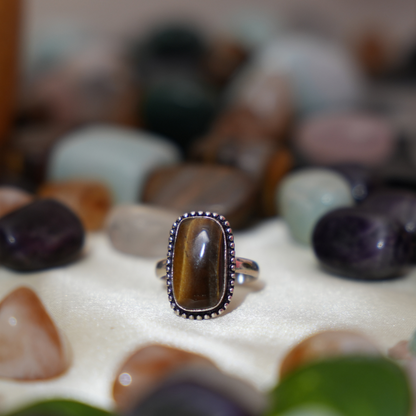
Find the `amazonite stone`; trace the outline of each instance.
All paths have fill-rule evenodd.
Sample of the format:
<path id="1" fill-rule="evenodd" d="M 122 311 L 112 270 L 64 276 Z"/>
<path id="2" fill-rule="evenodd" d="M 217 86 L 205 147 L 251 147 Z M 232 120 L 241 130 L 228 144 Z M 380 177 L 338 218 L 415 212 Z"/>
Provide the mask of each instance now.
<path id="1" fill-rule="evenodd" d="M 74 179 L 92 179 L 101 181 L 109 187 L 116 203 L 127 202 L 136 202 L 141 194 L 144 183 L 151 171 L 159 167 L 178 163 L 180 159 L 180 153 L 174 145 L 154 135 L 140 131 L 102 125 L 96 125 L 70 134 L 59 142 L 53 150 L 48 167 L 48 180 L 53 181 L 60 181 Z"/>
<path id="2" fill-rule="evenodd" d="M 278 211 L 286 222 L 294 239 L 299 242 L 305 244 L 310 244 L 313 230 L 318 220 L 326 213 L 336 208 L 350 206 L 354 204 L 349 184 L 340 174 L 328 170 L 316 168 L 311 168 L 298 171 L 289 175 L 282 181 L 281 185 L 278 189 L 277 199 Z"/>

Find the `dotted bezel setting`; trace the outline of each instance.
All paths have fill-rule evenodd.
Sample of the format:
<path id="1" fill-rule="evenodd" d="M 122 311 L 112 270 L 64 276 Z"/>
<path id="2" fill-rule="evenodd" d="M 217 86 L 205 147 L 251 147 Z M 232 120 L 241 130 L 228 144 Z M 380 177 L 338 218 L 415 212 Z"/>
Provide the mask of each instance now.
<path id="1" fill-rule="evenodd" d="M 183 318 L 193 320 L 205 320 L 217 317 L 223 313 L 228 307 L 233 295 L 236 275 L 235 272 L 236 266 L 234 238 L 232 230 L 229 223 L 224 216 L 214 213 L 200 211 L 186 213 L 181 216 L 174 222 L 170 231 L 169 241 L 166 265 L 166 280 L 168 297 L 171 307 L 176 314 Z M 222 228 L 223 233 L 225 237 L 225 288 L 223 296 L 219 303 L 214 308 L 198 311 L 191 311 L 184 309 L 177 304 L 173 291 L 173 277 L 172 272 L 174 252 L 178 229 L 183 220 L 194 217 L 210 218 L 215 220 Z"/>

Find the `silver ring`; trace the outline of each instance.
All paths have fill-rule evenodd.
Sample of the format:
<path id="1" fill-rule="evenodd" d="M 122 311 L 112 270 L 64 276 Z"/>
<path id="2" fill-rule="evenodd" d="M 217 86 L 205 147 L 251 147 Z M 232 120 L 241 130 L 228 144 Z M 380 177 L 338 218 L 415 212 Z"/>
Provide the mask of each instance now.
<path id="1" fill-rule="evenodd" d="M 156 277 L 166 279 L 168 296 L 171 307 L 177 315 L 187 319 L 196 320 L 215 318 L 224 312 L 232 298 L 235 284 L 245 284 L 255 281 L 259 275 L 259 267 L 256 262 L 248 259 L 235 257 L 235 248 L 234 237 L 228 221 L 220 214 L 200 211 L 186 213 L 177 219 L 170 231 L 167 258 L 156 262 Z"/>

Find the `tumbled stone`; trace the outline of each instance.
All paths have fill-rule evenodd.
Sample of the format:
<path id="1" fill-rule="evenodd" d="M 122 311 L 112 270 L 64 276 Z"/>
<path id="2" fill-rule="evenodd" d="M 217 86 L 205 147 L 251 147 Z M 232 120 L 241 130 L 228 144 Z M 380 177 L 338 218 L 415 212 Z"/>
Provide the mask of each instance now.
<path id="1" fill-rule="evenodd" d="M 173 279 L 173 292 L 175 300 L 180 307 L 189 311 L 195 311 L 215 308 L 224 296 L 226 278 L 225 259 L 226 248 L 223 230 L 219 223 L 211 218 L 194 217 L 186 219 L 181 222 L 176 236 L 172 271 Z"/>
<path id="2" fill-rule="evenodd" d="M 174 348 L 161 345 L 150 345 L 140 349 L 132 354 L 122 365 L 118 371 L 113 387 L 113 397 L 116 402 L 118 410 L 124 412 L 130 409 L 139 401 L 147 395 L 170 374 L 176 370 L 185 368 L 189 366 L 195 366 L 199 368 L 215 365 L 208 359 L 199 355 Z"/>
<path id="3" fill-rule="evenodd" d="M 167 236 L 169 230 L 174 222 L 182 212 L 143 205 L 121 205 L 114 208 L 110 213 L 106 222 L 106 232 L 114 248 L 119 251 L 124 253 L 142 257 L 153 257 L 162 258 L 166 256 Z"/>
<path id="4" fill-rule="evenodd" d="M 60 181 L 78 179 L 98 180 L 108 186 L 111 191 L 115 203 L 126 202 L 136 202 L 142 191 L 143 185 L 151 171 L 161 166 L 170 165 L 179 162 L 179 152 L 175 146 L 165 140 L 148 133 L 115 127 L 97 125 L 74 132 L 65 137 L 54 148 L 49 161 L 48 176 L 49 181 Z"/>
<path id="5" fill-rule="evenodd" d="M 330 42 L 309 36 L 295 36 L 278 37 L 269 42 L 259 50 L 246 68 L 239 73 L 231 87 L 231 92 L 237 91 L 239 86 L 245 83 L 249 84 L 254 79 L 262 75 L 285 77 L 288 81 L 288 85 L 294 96 L 293 99 L 296 112 L 308 115 L 315 112 L 356 107 L 362 98 L 362 89 L 363 77 L 357 65 L 342 49 Z"/>
<path id="6" fill-rule="evenodd" d="M 1 217 L 29 203 L 33 200 L 33 196 L 30 194 L 18 188 L 7 186 L 0 186 L 0 217 Z"/>
<path id="7" fill-rule="evenodd" d="M 374 212 L 385 215 L 400 222 L 408 233 L 412 236 L 413 244 L 413 261 L 416 261 L 416 193 L 409 191 L 390 189 L 375 191 L 361 206 L 371 212 Z"/>
<path id="8" fill-rule="evenodd" d="M 206 133 L 215 115 L 217 102 L 215 95 L 201 84 L 186 77 L 177 77 L 161 81 L 149 87 L 145 93 L 145 97 L 142 106 L 142 116 L 145 127 L 149 130 L 172 140 L 176 143 L 186 152 L 192 141 L 197 138 Z"/>
<path id="9" fill-rule="evenodd" d="M 68 263 L 80 254 L 84 241 L 84 229 L 78 217 L 70 210 L 59 202 L 48 199 L 36 201 L 8 214 L 0 219 L 0 264 L 12 269 L 23 271 L 33 271 L 58 266 Z"/>
<path id="10" fill-rule="evenodd" d="M 68 352 L 57 328 L 38 297 L 30 288 L 20 287 L 4 298 L 0 304 L 0 377 L 18 380 L 36 380 L 47 379 L 58 376 L 68 368 L 69 362 Z"/>
<path id="11" fill-rule="evenodd" d="M 404 273 L 410 262 L 412 251 L 412 238 L 400 223 L 386 216 L 357 208 L 345 208 L 328 213 L 317 223 L 313 235 L 313 248 L 318 259 L 325 268 L 335 273 L 361 279 L 384 279 L 399 276 Z"/>
<path id="12" fill-rule="evenodd" d="M 286 176 L 282 181 L 277 191 L 277 207 L 278 211 L 287 224 L 294 239 L 298 242 L 305 244 L 310 244 L 313 230 L 316 223 L 325 213 L 340 207 L 353 205 L 353 201 L 348 182 L 338 173 L 323 169 L 313 168 L 296 171 Z"/>
<path id="13" fill-rule="evenodd" d="M 362 113 L 338 113 L 334 114 L 330 113 L 313 117 L 301 124 L 294 138 L 294 145 L 298 153 L 309 163 L 320 165 L 331 165 L 345 163 L 360 164 L 364 166 L 379 166 L 386 162 L 393 154 L 396 142 L 396 137 L 393 128 L 384 119 Z"/>
<path id="14" fill-rule="evenodd" d="M 244 134 L 253 136 L 253 127 L 257 129 L 256 136 L 261 136 L 265 135 L 280 141 L 284 139 L 292 117 L 294 112 L 293 103 L 290 87 L 287 77 L 283 74 L 279 73 L 258 71 L 250 74 L 239 84 L 234 87 L 233 96 L 229 105 L 231 109 L 223 114 L 219 119 L 214 127 L 217 130 L 221 127 L 233 128 L 235 136 L 238 132 L 235 129 L 251 122 L 252 123 L 251 130 L 244 132 L 240 129 L 240 134 Z M 243 120 L 245 113 L 247 120 Z"/>
<path id="15" fill-rule="evenodd" d="M 8 413 L 8 416 L 35 416 L 39 415 L 46 416 L 55 416 L 59 415 L 66 416 L 115 416 L 115 414 L 104 410 L 93 407 L 89 405 L 71 400 L 59 399 L 43 401 L 32 404 L 22 409 Z"/>
<path id="16" fill-rule="evenodd" d="M 389 360 L 379 357 L 339 357 L 317 362 L 304 367 L 284 378 L 278 386 L 270 394 L 270 408 L 265 414 L 270 416 L 289 411 L 303 405 L 320 405 L 327 406 L 345 416 L 366 416 L 371 414 L 381 416 L 408 416 L 411 404 L 410 390 L 407 378 L 401 367 Z"/>
<path id="17" fill-rule="evenodd" d="M 249 385 L 237 379 L 227 376 L 216 369 L 207 367 L 203 368 L 188 367 L 172 374 L 164 383 L 160 385 L 150 394 L 137 404 L 127 415 L 160 416 L 168 414 L 174 416 L 245 416 L 262 414 L 264 407 L 264 398 L 254 389 Z"/>
<path id="18" fill-rule="evenodd" d="M 207 165 L 186 164 L 169 168 L 158 169 L 149 177 L 142 195 L 142 201 L 155 206 L 178 210 L 182 212 L 201 211 L 218 212 L 225 216 L 235 229 L 245 226 L 251 218 L 257 203 L 256 199 L 258 188 L 255 183 L 248 175 L 241 171 L 231 167 Z"/>
<path id="19" fill-rule="evenodd" d="M 289 351 L 283 360 L 280 369 L 280 377 L 286 376 L 298 368 L 303 366 L 311 362 L 338 356 L 359 355 L 371 355 L 369 356 L 379 355 L 377 348 L 365 337 L 357 333 L 346 331 L 325 331 L 311 336 L 305 339 Z"/>
<path id="20" fill-rule="evenodd" d="M 104 222 L 112 203 L 111 199 L 111 195 L 107 187 L 100 182 L 94 181 L 77 180 L 73 181 L 53 182 L 44 184 L 38 191 L 39 196 L 54 199 L 69 207 L 73 211 L 77 214 L 82 222 L 85 229 L 91 231 L 97 230 L 103 227 Z"/>

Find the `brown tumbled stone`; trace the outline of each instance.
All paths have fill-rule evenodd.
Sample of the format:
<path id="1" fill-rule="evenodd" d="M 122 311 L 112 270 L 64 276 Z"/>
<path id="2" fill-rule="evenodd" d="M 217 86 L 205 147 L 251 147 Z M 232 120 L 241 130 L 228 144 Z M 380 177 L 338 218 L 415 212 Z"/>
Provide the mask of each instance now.
<path id="1" fill-rule="evenodd" d="M 77 180 L 71 181 L 48 183 L 42 186 L 38 192 L 39 196 L 43 197 L 56 199 L 74 211 L 80 218 L 86 230 L 93 231 L 102 228 L 106 217 L 111 206 L 111 196 L 110 192 L 106 186 L 98 182 Z"/>
<path id="2" fill-rule="evenodd" d="M 69 361 L 65 346 L 55 325 L 38 297 L 30 288 L 20 287 L 8 295 L 0 304 L 0 377 L 18 380 L 36 380 L 47 379 L 58 376 L 68 368 Z"/>
<path id="3" fill-rule="evenodd" d="M 160 258 L 166 256 L 167 241 L 167 237 L 169 230 L 176 219 L 182 212 L 159 208 L 136 204 L 138 205 L 124 205 L 116 206 L 111 212 L 106 221 L 106 230 L 113 247 L 118 251 L 135 256 Z"/>
<path id="4" fill-rule="evenodd" d="M 173 266 L 173 294 L 178 305 L 185 310 L 193 311 L 211 309 L 218 305 L 224 294 L 226 277 L 225 264 L 225 244 L 222 228 L 215 219 L 195 217 L 186 219 L 180 224 L 175 243 Z"/>
<path id="5" fill-rule="evenodd" d="M 222 166 L 185 164 L 173 167 L 158 169 L 150 176 L 145 186 L 142 198 L 143 202 L 161 207 L 178 210 L 182 212 L 199 211 L 219 212 L 226 217 L 235 229 L 245 226 L 251 218 L 256 207 L 257 197 L 259 191 L 255 181 L 250 178 L 247 174 L 238 169 Z"/>
<path id="6" fill-rule="evenodd" d="M 189 366 L 208 367 L 216 367 L 209 359 L 199 355 L 174 348 L 160 345 L 150 345 L 140 349 L 134 353 L 126 360 L 118 371 L 113 387 L 113 396 L 119 411 L 124 411 L 128 410 L 132 407 L 143 397 L 144 397 L 165 378 L 175 371 Z"/>
<path id="7" fill-rule="evenodd" d="M 357 333 L 346 331 L 325 331 L 311 336 L 307 338 L 294 347 L 286 356 L 283 360 L 280 369 L 280 377 L 284 377 L 296 369 L 313 361 L 332 357 L 352 355 L 379 355 L 378 349 L 365 337 Z"/>
<path id="8" fill-rule="evenodd" d="M 20 189 L 12 187 L 6 186 L 2 186 L 0 189 L 0 217 L 21 207 L 33 201 L 33 196 L 30 194 Z"/>

